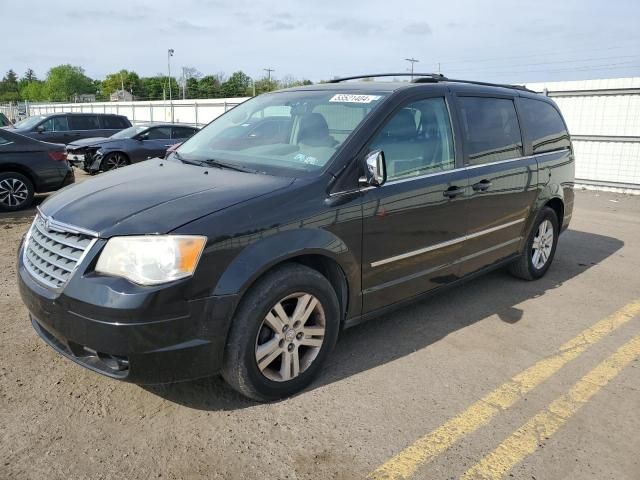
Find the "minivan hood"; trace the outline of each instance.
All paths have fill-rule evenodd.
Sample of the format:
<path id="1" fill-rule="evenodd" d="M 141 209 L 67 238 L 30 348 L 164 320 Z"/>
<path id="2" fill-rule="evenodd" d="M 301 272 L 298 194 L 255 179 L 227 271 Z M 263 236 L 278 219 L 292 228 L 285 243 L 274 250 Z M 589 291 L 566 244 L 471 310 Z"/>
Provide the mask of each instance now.
<path id="1" fill-rule="evenodd" d="M 155 159 L 112 171 L 66 188 L 48 198 L 40 207 L 42 213 L 60 222 L 96 232 L 101 237 L 107 238 L 116 235 L 166 233 L 199 218 L 285 187 L 292 183 L 294 179 L 234 171 L 229 169 L 209 168 L 186 164 L 176 161 Z"/>

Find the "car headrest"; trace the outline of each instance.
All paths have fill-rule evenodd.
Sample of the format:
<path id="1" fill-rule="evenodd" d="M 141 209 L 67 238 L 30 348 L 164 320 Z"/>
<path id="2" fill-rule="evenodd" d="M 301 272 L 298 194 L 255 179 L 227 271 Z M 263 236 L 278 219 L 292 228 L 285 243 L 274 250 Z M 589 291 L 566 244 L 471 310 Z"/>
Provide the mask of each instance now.
<path id="1" fill-rule="evenodd" d="M 300 124 L 298 138 L 298 143 L 301 143 L 309 145 L 322 145 L 328 142 L 331 138 L 329 134 L 328 124 L 322 114 L 315 112 L 303 116 L 300 121 Z"/>
<path id="2" fill-rule="evenodd" d="M 396 114 L 384 128 L 383 135 L 387 137 L 400 138 L 410 138 L 416 136 L 417 132 L 414 116 L 409 110 L 403 109 Z"/>

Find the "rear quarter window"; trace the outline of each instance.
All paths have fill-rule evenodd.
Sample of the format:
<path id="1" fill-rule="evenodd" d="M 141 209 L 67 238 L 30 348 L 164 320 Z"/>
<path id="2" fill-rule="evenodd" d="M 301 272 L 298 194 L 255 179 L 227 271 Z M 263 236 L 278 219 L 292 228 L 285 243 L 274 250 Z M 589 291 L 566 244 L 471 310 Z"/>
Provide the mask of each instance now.
<path id="1" fill-rule="evenodd" d="M 69 115 L 68 118 L 69 130 L 95 130 L 100 129 L 100 127 L 97 116 L 93 115 Z"/>
<path id="2" fill-rule="evenodd" d="M 559 113 L 554 106 L 546 102 L 539 100 L 524 98 L 520 98 L 521 109 L 525 130 L 531 140 L 534 154 L 543 153 L 563 149 L 570 147 L 570 139 L 569 134 Z"/>
<path id="3" fill-rule="evenodd" d="M 110 116 L 102 117 L 103 124 L 105 129 L 115 129 L 120 130 L 130 127 L 129 123 L 122 117 Z"/>
<path id="4" fill-rule="evenodd" d="M 459 97 L 463 131 L 469 164 L 476 165 L 511 159 L 523 156 L 523 149 L 520 129 L 513 99 L 482 97 Z"/>

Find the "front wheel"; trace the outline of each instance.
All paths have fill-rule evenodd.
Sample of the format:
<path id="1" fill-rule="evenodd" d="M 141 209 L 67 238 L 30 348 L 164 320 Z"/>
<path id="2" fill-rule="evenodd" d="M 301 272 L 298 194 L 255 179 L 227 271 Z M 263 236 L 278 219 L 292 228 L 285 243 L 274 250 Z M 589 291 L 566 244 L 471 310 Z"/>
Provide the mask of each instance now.
<path id="1" fill-rule="evenodd" d="M 540 212 L 532 229 L 526 243 L 523 255 L 511 264 L 509 268 L 510 273 L 519 278 L 527 280 L 534 280 L 542 277 L 546 272 L 552 263 L 557 244 L 559 232 L 558 220 L 555 211 L 548 207 L 544 207 Z"/>
<path id="2" fill-rule="evenodd" d="M 222 374 L 226 381 L 235 389 L 246 396 L 259 401 L 269 401 L 289 396 L 305 388 L 318 373 L 323 363 L 335 344 L 339 329 L 340 311 L 336 293 L 327 279 L 315 270 L 301 265 L 289 264 L 278 268 L 268 274 L 249 290 L 238 309 L 228 337 Z"/>
<path id="3" fill-rule="evenodd" d="M 118 152 L 114 152 L 106 155 L 102 161 L 100 167 L 102 171 L 107 171 L 117 169 L 126 166 L 130 163 L 128 158 L 125 154 Z"/>

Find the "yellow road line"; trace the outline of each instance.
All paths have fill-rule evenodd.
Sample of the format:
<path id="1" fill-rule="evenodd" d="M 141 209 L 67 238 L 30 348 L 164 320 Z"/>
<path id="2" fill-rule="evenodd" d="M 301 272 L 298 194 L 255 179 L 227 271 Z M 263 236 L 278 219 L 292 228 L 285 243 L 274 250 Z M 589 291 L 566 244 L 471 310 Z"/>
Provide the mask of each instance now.
<path id="1" fill-rule="evenodd" d="M 534 416 L 489 454 L 465 473 L 461 478 L 465 480 L 478 479 L 502 479 L 512 468 L 526 457 L 536 451 L 539 445 L 555 433 L 594 395 L 603 387 L 620 373 L 626 366 L 640 356 L 640 335 L 638 335 L 597 366 L 575 384 L 568 393 L 561 396 L 552 402 L 547 408 L 542 410 Z"/>
<path id="2" fill-rule="evenodd" d="M 368 478 L 375 480 L 388 479 L 406 479 L 415 474 L 419 467 L 431 461 L 438 455 L 449 448 L 464 437 L 486 424 L 501 411 L 510 407 L 541 383 L 550 377 L 567 363 L 577 357 L 588 348 L 628 321 L 640 312 L 640 300 L 636 300 L 585 330 L 575 337 L 561 346 L 557 353 L 536 363 L 470 406 L 465 411 L 450 419 L 435 430 L 422 437 L 369 474 Z"/>

